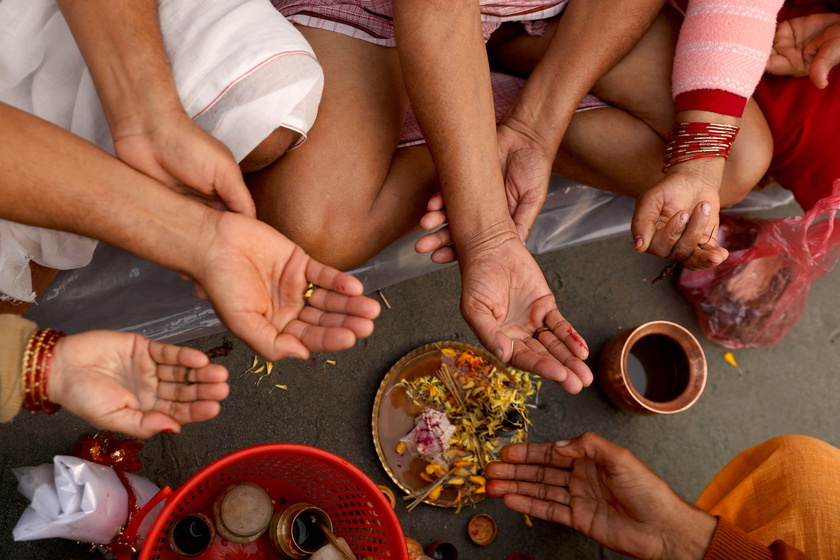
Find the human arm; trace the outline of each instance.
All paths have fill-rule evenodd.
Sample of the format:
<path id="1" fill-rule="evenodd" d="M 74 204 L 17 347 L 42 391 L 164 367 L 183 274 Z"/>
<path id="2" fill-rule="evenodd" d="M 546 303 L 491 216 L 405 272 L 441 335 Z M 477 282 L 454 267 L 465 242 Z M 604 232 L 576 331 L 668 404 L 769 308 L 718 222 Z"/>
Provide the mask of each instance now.
<path id="1" fill-rule="evenodd" d="M 113 2 L 106 0 L 59 0 L 58 4 L 73 34 L 93 79 L 113 137 L 115 152 L 119 158 L 136 169 L 180 192 L 194 196 L 208 204 L 255 216 L 255 207 L 240 171 L 229 150 L 192 121 L 183 109 L 171 71 L 158 24 L 156 0 L 137 0 L 130 2 Z"/>
<path id="2" fill-rule="evenodd" d="M 773 75 L 809 76 L 813 84 L 820 89 L 827 87 L 830 72 L 840 61 L 840 13 L 817 13 L 789 19 L 778 24 L 775 35 L 772 53 L 767 63 L 766 71 Z"/>
<path id="3" fill-rule="evenodd" d="M 520 240 L 507 207 L 501 170 L 498 164 L 498 150 L 487 57 L 483 41 L 478 2 L 462 2 L 399 0 L 393 3 L 397 45 L 407 90 L 436 166 L 462 275 L 461 311 L 465 319 L 482 344 L 503 361 L 566 384 L 567 388 L 576 392 L 592 381 L 591 373 L 581 360 L 587 357 L 588 349 L 557 309 L 553 296 L 539 268 Z M 554 329 L 537 340 L 531 337 L 532 332 L 546 324 Z"/>
<path id="4" fill-rule="evenodd" d="M 307 358 L 310 351 L 343 349 L 371 333 L 380 305 L 364 296 L 360 281 L 314 261 L 297 246 L 265 224 L 239 214 L 217 211 L 177 194 L 67 131 L 6 105 L 0 104 L 0 130 L 13 132 L 0 135 L 0 190 L 4 197 L 0 218 L 79 234 L 101 240 L 194 279 L 211 300 L 221 321 L 267 360 L 289 357 Z M 309 282 L 319 285 L 308 302 L 303 297 Z"/>
<path id="5" fill-rule="evenodd" d="M 772 46 L 775 16 L 782 4 L 782 0 L 738 0 L 723 6 L 711 0 L 690 0 L 680 33 L 674 62 L 673 89 L 676 106 L 675 130 L 683 123 L 705 123 L 740 126 L 746 105 L 761 77 L 766 59 Z M 716 156 L 676 163 L 668 168 L 666 176 L 648 192 L 638 199 L 631 227 L 636 250 L 677 259 L 690 268 L 709 268 L 721 263 L 729 254 L 716 246 L 716 231 L 719 223 L 720 191 L 724 176 L 725 160 Z M 709 205 L 709 216 L 702 212 L 705 203 Z M 669 144 L 678 146 L 679 142 L 669 139 Z"/>

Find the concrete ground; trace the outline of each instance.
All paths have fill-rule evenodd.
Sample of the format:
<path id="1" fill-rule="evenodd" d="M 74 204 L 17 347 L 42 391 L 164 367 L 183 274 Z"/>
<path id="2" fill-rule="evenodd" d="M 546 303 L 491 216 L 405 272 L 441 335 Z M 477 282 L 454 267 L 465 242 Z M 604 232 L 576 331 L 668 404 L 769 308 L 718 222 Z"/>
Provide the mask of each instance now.
<path id="1" fill-rule="evenodd" d="M 804 314 L 787 338 L 772 348 L 734 351 L 742 373 L 723 360 L 724 349 L 703 338 L 690 305 L 680 295 L 673 280 L 649 284 L 666 263 L 660 259 L 633 253 L 629 236 L 573 247 L 537 257 L 564 313 L 594 349 L 589 363 L 594 369 L 601 348 L 621 330 L 653 320 L 670 320 L 685 326 L 701 340 L 709 365 L 709 382 L 700 400 L 690 410 L 671 416 L 641 416 L 617 410 L 596 385 L 573 397 L 554 386 L 544 386 L 533 420 L 532 442 L 565 439 L 590 429 L 632 450 L 687 499 L 694 501 L 712 476 L 740 451 L 780 434 L 808 434 L 840 447 L 840 393 L 834 380 L 840 361 L 840 271 L 836 270 L 814 285 Z M 293 442 L 320 447 L 351 461 L 378 483 L 393 485 L 377 459 L 371 435 L 371 411 L 379 382 L 394 362 L 417 346 L 439 340 L 477 342 L 458 312 L 459 280 L 457 268 L 450 268 L 384 289 L 392 309 L 384 309 L 373 335 L 346 352 L 317 354 L 307 362 L 280 362 L 269 377 L 256 385 L 254 374 L 239 375 L 253 364 L 254 352 L 229 335 L 220 334 L 193 341 L 189 345 L 205 350 L 232 339 L 234 352 L 219 361 L 230 369 L 232 391 L 218 419 L 185 427 L 181 434 L 161 435 L 148 441 L 142 453 L 143 475 L 158 484 L 175 488 L 208 463 L 243 447 L 270 442 Z M 474 509 L 460 512 L 423 505 L 409 514 L 401 503 L 396 508 L 406 534 L 425 544 L 444 539 L 458 545 L 461 560 L 505 559 L 511 552 L 524 551 L 539 559 L 586 559 L 618 557 L 570 529 L 538 521 L 529 529 L 520 515 L 507 511 L 498 500 L 486 500 Z M 67 454 L 88 427 L 63 411 L 56 418 L 21 415 L 0 429 L 0 556 L 18 560 L 56 558 L 77 559 L 97 557 L 81 544 L 55 539 L 25 543 L 12 543 L 11 531 L 27 502 L 19 493 L 10 468 L 45 463 L 57 454 Z M 467 541 L 466 523 L 474 512 L 490 513 L 500 525 L 496 542 L 481 549 Z M 769 212 L 780 217 L 798 211 L 793 205 Z M 274 384 L 286 384 L 289 391 L 269 390 Z"/>

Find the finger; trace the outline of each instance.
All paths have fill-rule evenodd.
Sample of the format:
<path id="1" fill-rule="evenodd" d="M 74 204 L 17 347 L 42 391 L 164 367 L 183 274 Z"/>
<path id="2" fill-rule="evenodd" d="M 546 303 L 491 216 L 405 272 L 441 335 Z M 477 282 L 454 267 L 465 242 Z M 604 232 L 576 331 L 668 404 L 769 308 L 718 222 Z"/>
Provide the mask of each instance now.
<path id="1" fill-rule="evenodd" d="M 198 369 L 184 366 L 164 365 L 158 365 L 157 370 L 157 375 L 161 382 L 184 383 L 182 384 L 195 383 L 223 383 L 227 381 L 229 377 L 227 368 L 219 364 L 209 364 Z"/>
<path id="2" fill-rule="evenodd" d="M 553 467 L 567 469 L 572 467 L 573 463 L 572 457 L 557 454 L 555 449 L 556 445 L 553 443 L 520 443 L 507 445 L 501 449 L 500 456 L 504 462 L 515 464 L 537 464 L 548 465 Z"/>
<path id="3" fill-rule="evenodd" d="M 160 401 L 156 406 L 154 412 L 158 412 L 167 416 L 176 422 L 180 425 L 184 425 L 189 423 L 205 421 L 213 418 L 217 416 L 221 409 L 220 403 L 216 400 L 200 400 L 202 401 L 185 402 L 168 402 Z"/>
<path id="4" fill-rule="evenodd" d="M 504 505 L 512 510 L 529 516 L 533 518 L 541 519 L 570 526 L 572 521 L 571 514 L 571 509 L 566 505 L 555 502 L 545 501 L 530 497 L 513 494 L 506 494 L 503 499 Z"/>
<path id="5" fill-rule="evenodd" d="M 448 264 L 457 261 L 457 255 L 453 246 L 449 245 L 436 250 L 432 253 L 431 258 L 432 262 L 439 264 Z"/>
<path id="6" fill-rule="evenodd" d="M 707 249 L 703 249 L 697 248 L 693 254 L 681 264 L 686 268 L 692 270 L 701 270 L 716 267 L 728 258 L 729 254 L 728 250 L 722 247 L 712 247 Z"/>
<path id="7" fill-rule="evenodd" d="M 699 248 L 711 241 L 711 229 L 710 225 L 712 206 L 709 202 L 700 202 L 692 211 L 685 228 L 679 238 L 674 244 L 668 257 L 682 262 L 686 260 Z M 679 219 L 682 219 L 683 214 L 679 214 Z"/>
<path id="8" fill-rule="evenodd" d="M 527 240 L 530 232 L 540 213 L 545 202 L 544 197 L 542 200 L 534 202 L 528 201 L 520 201 L 515 210 L 512 217 L 518 234 L 524 244 Z"/>
<path id="9" fill-rule="evenodd" d="M 226 382 L 221 382 L 205 383 L 174 381 L 172 382 L 162 382 L 158 384 L 157 395 L 161 401 L 176 403 L 187 403 L 199 401 L 217 401 L 224 400 L 229 394 L 230 389 Z"/>
<path id="10" fill-rule="evenodd" d="M 423 230 L 432 230 L 445 224 L 448 220 L 447 214 L 443 211 L 435 211 L 433 212 L 429 212 L 420 219 L 420 225 Z"/>
<path id="11" fill-rule="evenodd" d="M 249 190 L 245 184 L 242 173 L 238 165 L 234 161 L 231 155 L 227 164 L 223 166 L 220 175 L 215 179 L 214 189 L 220 196 L 229 210 L 245 215 L 252 218 L 256 218 L 256 211 L 255 204 Z"/>
<path id="12" fill-rule="evenodd" d="M 685 211 L 678 213 L 666 223 L 665 227 L 656 231 L 652 238 L 647 250 L 647 252 L 661 257 L 666 258 L 671 254 L 674 246 L 680 238 L 684 230 L 688 223 L 690 216 L 689 212 Z"/>
<path id="13" fill-rule="evenodd" d="M 307 306 L 300 312 L 299 319 L 305 323 L 326 327 L 337 327 L 349 329 L 358 338 L 364 338 L 371 335 L 374 329 L 374 323 L 372 320 L 340 313 L 328 313 L 313 307 Z"/>
<path id="14" fill-rule="evenodd" d="M 631 233 L 634 238 L 634 247 L 637 252 L 642 253 L 647 251 L 656 231 L 656 224 L 659 220 L 662 212 L 662 204 L 656 200 L 655 196 L 646 194 L 639 198 L 635 206 L 634 213 L 631 223 Z"/>
<path id="15" fill-rule="evenodd" d="M 835 40 L 822 43 L 815 58 L 809 70 L 809 75 L 812 82 L 817 88 L 823 89 L 828 86 L 830 72 L 840 61 L 840 38 Z"/>
<path id="16" fill-rule="evenodd" d="M 588 367 L 580 359 L 573 355 L 565 345 L 559 342 L 549 331 L 538 334 L 539 339 L 554 338 L 556 355 L 551 354 L 540 340 L 530 337 L 514 343 L 514 356 L 510 363 L 520 369 L 532 372 L 546 379 L 553 381 L 571 394 L 577 394 L 587 385 L 591 383 L 592 375 Z"/>
<path id="17" fill-rule="evenodd" d="M 444 201 L 443 196 L 441 192 L 438 192 L 431 196 L 426 208 L 429 212 L 440 211 L 444 209 Z"/>
<path id="18" fill-rule="evenodd" d="M 339 351 L 352 347 L 356 341 L 356 336 L 350 329 L 337 327 L 324 327 L 316 325 L 312 325 L 299 320 L 293 320 L 288 324 L 284 330 L 284 334 L 290 335 L 299 340 L 311 351 Z"/>
<path id="19" fill-rule="evenodd" d="M 552 333 L 558 338 L 563 341 L 563 343 L 574 355 L 582 360 L 588 359 L 589 354 L 589 350 L 588 346 L 584 340 L 572 326 L 562 315 L 559 310 L 555 307 L 548 312 L 544 320 L 544 324 L 550 328 Z M 549 347 L 549 351 L 554 352 Z"/>
<path id="20" fill-rule="evenodd" d="M 139 335 L 134 335 L 138 338 L 136 346 L 142 348 L 143 343 L 148 340 L 149 355 L 157 364 L 163 364 L 183 366 L 189 368 L 201 368 L 209 363 L 209 359 L 206 354 L 196 349 L 167 344 L 143 338 Z"/>
<path id="21" fill-rule="evenodd" d="M 363 284 L 356 278 L 346 273 L 341 272 L 336 269 L 323 264 L 314 259 L 310 258 L 306 268 L 306 280 L 320 287 L 325 288 L 350 296 L 361 296 L 364 292 Z"/>
<path id="22" fill-rule="evenodd" d="M 486 489 L 489 496 L 494 497 L 502 497 L 507 494 L 515 494 L 529 497 L 565 505 L 568 505 L 571 498 L 569 490 L 565 487 L 533 482 L 517 480 L 494 480 L 488 482 Z"/>
<path id="23" fill-rule="evenodd" d="M 308 301 L 309 306 L 331 313 L 358 317 L 372 320 L 379 316 L 381 309 L 381 305 L 376 301 L 365 296 L 354 296 L 350 297 L 327 289 L 317 288 L 312 293 Z"/>
<path id="24" fill-rule="evenodd" d="M 415 242 L 415 251 L 421 254 L 429 253 L 452 243 L 451 232 L 449 227 L 444 227 L 423 236 Z"/>
<path id="25" fill-rule="evenodd" d="M 482 345 L 504 363 L 510 363 L 514 355 L 513 346 L 511 343 L 512 339 L 502 332 L 498 321 L 488 309 L 484 307 L 474 308 L 470 311 L 462 311 L 462 314 L 470 327 Z"/>
<path id="26" fill-rule="evenodd" d="M 497 461 L 488 465 L 485 469 L 485 473 L 488 478 L 496 480 L 515 480 L 519 481 L 546 484 L 554 486 L 568 486 L 571 471 L 567 469 L 550 467 L 544 465 L 518 464 L 520 465 Z"/>
<path id="27" fill-rule="evenodd" d="M 226 326 L 244 342 L 250 346 L 254 351 L 265 359 L 271 361 L 275 361 L 287 358 L 298 359 L 308 359 L 310 352 L 309 348 L 296 336 L 278 331 L 277 327 L 259 313 L 247 313 L 237 317 L 237 321 L 232 321 Z"/>

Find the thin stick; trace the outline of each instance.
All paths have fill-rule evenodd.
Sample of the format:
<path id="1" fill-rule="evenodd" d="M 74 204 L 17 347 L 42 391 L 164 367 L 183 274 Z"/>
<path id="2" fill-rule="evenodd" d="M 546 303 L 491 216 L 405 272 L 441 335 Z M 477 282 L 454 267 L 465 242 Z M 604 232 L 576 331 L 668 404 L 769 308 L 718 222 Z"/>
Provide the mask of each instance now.
<path id="1" fill-rule="evenodd" d="M 356 557 L 347 552 L 341 545 L 337 536 L 322 522 L 313 515 L 312 514 L 311 519 L 323 532 L 332 545 L 333 544 L 345 560 L 356 560 Z"/>
<path id="2" fill-rule="evenodd" d="M 455 467 L 433 483 L 426 487 L 403 497 L 404 500 L 413 500 L 407 507 L 407 511 L 412 511 L 415 507 L 424 501 L 430 495 L 432 491 L 446 482 L 455 469 Z"/>
<path id="3" fill-rule="evenodd" d="M 389 310 L 393 308 L 391 306 L 384 294 L 381 290 L 377 290 L 377 292 L 380 297 L 385 305 Z"/>

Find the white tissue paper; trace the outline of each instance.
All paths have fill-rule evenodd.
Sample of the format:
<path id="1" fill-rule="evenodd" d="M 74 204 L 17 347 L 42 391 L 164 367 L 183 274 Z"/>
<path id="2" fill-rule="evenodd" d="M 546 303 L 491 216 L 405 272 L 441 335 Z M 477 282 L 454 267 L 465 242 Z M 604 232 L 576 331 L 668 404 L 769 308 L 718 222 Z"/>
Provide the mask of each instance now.
<path id="1" fill-rule="evenodd" d="M 128 516 L 128 494 L 113 468 L 70 456 L 55 456 L 52 464 L 12 469 L 19 483 L 18 490 L 31 501 L 30 505 L 25 509 L 13 531 L 14 541 L 23 541 L 57 537 L 105 545 L 111 542 L 116 535 L 119 528 L 126 524 Z M 137 507 L 141 507 L 156 495 L 160 488 L 141 476 L 126 473 L 135 494 Z M 148 514 L 141 525 L 139 535 L 144 538 L 162 507 L 162 502 Z"/>

